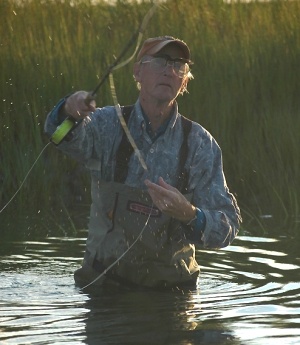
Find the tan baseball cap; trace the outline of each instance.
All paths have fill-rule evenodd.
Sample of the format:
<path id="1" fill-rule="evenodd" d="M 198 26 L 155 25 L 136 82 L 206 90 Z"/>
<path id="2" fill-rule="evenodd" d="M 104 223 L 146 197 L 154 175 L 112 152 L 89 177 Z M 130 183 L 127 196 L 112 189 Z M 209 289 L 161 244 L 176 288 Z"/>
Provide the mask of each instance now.
<path id="1" fill-rule="evenodd" d="M 147 39 L 144 43 L 142 47 L 137 56 L 137 61 L 141 61 L 139 60 L 145 55 L 152 55 L 157 53 L 164 47 L 169 44 L 177 44 L 182 50 L 184 54 L 184 58 L 188 60 L 190 64 L 191 63 L 193 62 L 190 60 L 190 51 L 186 43 L 181 40 L 175 38 L 170 36 L 160 36 L 162 37 L 151 38 Z"/>

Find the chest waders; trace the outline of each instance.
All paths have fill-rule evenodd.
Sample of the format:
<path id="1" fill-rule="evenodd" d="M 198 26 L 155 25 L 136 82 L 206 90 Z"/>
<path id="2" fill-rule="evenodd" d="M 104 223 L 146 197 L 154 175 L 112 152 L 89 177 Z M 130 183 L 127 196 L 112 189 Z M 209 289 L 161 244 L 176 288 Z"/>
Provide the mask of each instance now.
<path id="1" fill-rule="evenodd" d="M 155 288 L 190 286 L 194 286 L 199 274 L 199 268 L 195 258 L 195 247 L 184 236 L 180 221 L 166 215 L 153 205 L 152 200 L 148 192 L 124 184 L 128 173 L 128 164 L 133 151 L 124 131 L 116 156 L 116 165 L 114 177 L 114 181 L 106 182 L 92 176 L 92 200 L 90 227 L 83 267 L 75 272 L 75 281 L 85 283 L 94 279 L 121 256 L 140 235 L 138 242 L 109 270 L 105 273 L 105 277 L 123 285 L 131 287 L 141 286 Z M 179 181 L 177 187 L 190 201 L 191 193 L 187 195 L 188 171 L 184 168 L 188 152 L 187 139 L 193 122 L 182 116 L 183 140 L 179 154 Z M 124 119 L 128 122 L 133 106 L 122 107 Z M 140 236 L 141 230 L 148 220 L 147 226 L 144 232 Z M 100 280 L 96 284 L 101 284 L 104 280 Z M 96 217 L 100 211 L 101 216 Z"/>

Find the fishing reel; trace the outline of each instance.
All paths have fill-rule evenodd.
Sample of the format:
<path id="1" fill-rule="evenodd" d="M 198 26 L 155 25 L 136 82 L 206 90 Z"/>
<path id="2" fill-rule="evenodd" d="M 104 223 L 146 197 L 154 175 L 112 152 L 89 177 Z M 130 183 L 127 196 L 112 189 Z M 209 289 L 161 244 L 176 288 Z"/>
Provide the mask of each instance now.
<path id="1" fill-rule="evenodd" d="M 53 144 L 57 146 L 63 141 L 69 141 L 72 139 L 73 135 L 73 130 L 80 124 L 82 120 L 77 121 L 72 117 L 67 117 L 57 128 L 55 132 L 51 136 L 50 140 Z"/>
<path id="2" fill-rule="evenodd" d="M 68 116 L 57 128 L 50 138 L 50 140 L 53 144 L 57 146 L 58 145 L 63 141 L 69 141 L 72 139 L 73 135 L 73 130 L 81 123 L 83 119 L 77 120 L 72 117 L 73 116 Z M 91 104 L 91 102 L 95 100 L 95 92 L 90 92 L 92 93 L 89 93 L 84 101 L 86 105 L 87 106 Z M 59 105 L 60 107 L 66 99 L 74 93 L 71 93 L 63 99 L 61 101 Z"/>

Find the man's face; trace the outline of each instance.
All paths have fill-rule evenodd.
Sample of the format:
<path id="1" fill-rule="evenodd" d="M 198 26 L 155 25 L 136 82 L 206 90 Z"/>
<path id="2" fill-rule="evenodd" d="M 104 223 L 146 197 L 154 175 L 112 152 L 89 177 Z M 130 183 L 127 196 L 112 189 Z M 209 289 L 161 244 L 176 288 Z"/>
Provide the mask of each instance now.
<path id="1" fill-rule="evenodd" d="M 186 86 L 188 81 L 188 77 L 181 78 L 176 75 L 173 70 L 172 66 L 167 66 L 165 71 L 158 73 L 150 69 L 150 63 L 144 63 L 140 64 L 135 64 L 134 69 L 134 74 L 136 81 L 140 83 L 141 88 L 140 93 L 140 97 L 144 99 L 149 101 L 154 100 L 166 102 L 170 102 L 174 100 L 185 86 Z M 184 55 L 180 47 L 175 44 L 170 44 L 160 50 L 158 54 L 167 55 L 173 59 L 180 58 L 184 58 Z"/>

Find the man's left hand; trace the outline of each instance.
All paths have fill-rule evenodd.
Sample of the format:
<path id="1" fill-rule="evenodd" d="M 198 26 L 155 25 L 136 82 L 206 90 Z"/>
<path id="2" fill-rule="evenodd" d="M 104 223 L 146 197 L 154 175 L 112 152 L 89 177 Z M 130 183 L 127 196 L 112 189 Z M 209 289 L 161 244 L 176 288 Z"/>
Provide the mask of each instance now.
<path id="1" fill-rule="evenodd" d="M 145 184 L 148 188 L 148 191 L 154 203 L 160 210 L 162 212 L 183 222 L 187 223 L 196 216 L 196 208 L 180 193 L 178 189 L 166 183 L 162 177 L 160 177 L 157 185 L 149 180 L 145 180 Z"/>

